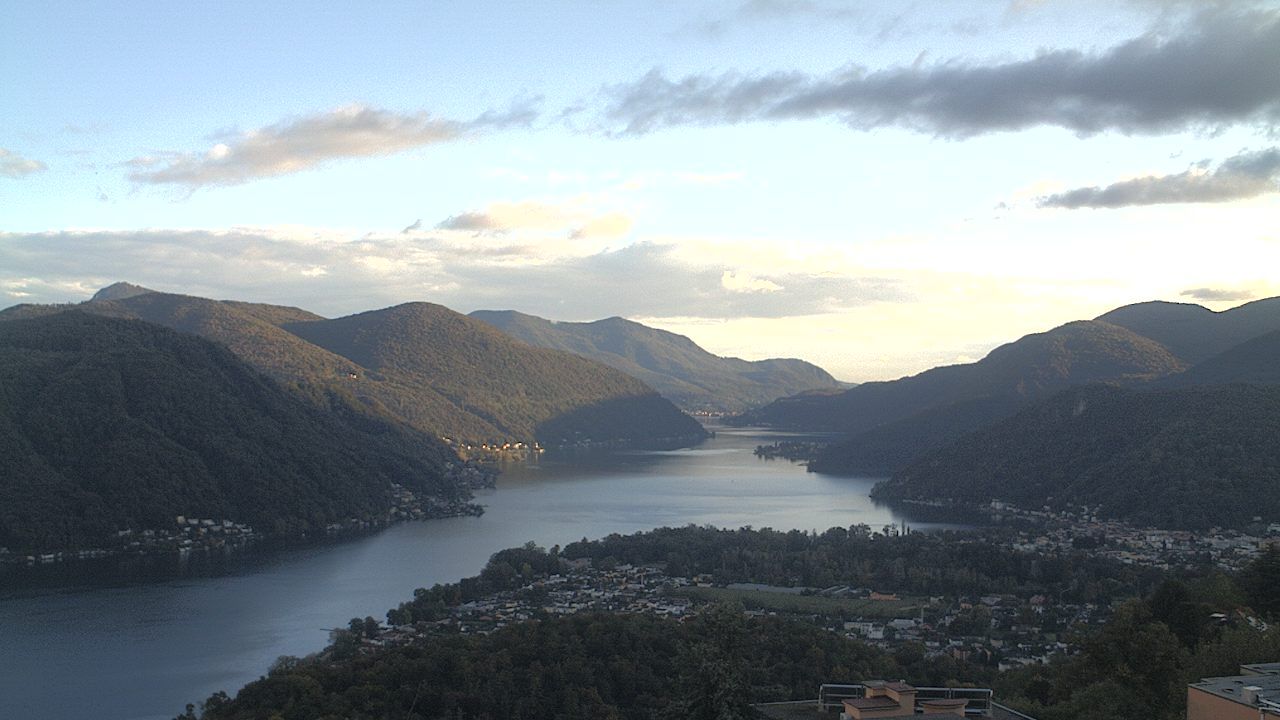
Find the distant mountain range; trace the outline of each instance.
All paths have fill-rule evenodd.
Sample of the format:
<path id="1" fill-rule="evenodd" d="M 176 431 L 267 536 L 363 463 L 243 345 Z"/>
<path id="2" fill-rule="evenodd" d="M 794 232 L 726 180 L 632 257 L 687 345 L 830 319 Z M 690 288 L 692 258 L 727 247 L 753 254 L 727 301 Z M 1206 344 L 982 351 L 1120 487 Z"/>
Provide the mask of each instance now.
<path id="1" fill-rule="evenodd" d="M 834 447 L 813 465 L 816 470 L 840 472 L 860 471 L 879 472 L 894 469 L 921 451 L 935 447 L 987 423 L 1004 417 L 1024 404 L 1077 384 L 1092 382 L 1138 383 L 1182 371 L 1186 365 L 1161 345 L 1121 327 L 1098 321 L 1079 321 L 1027 337 L 995 349 L 976 363 L 941 367 L 894 381 L 865 383 L 835 395 L 806 394 L 785 398 L 739 417 L 736 422 L 800 430 L 847 433 L 851 441 Z"/>
<path id="2" fill-rule="evenodd" d="M 808 390 L 835 390 L 843 387 L 830 374 L 813 364 L 797 359 L 772 359 L 752 361 L 712 355 L 687 337 L 616 317 L 586 323 L 556 322 L 513 311 L 475 311 L 469 317 L 481 320 L 530 345 L 569 352 L 606 364 L 643 381 L 687 411 L 738 412 L 765 404 L 780 397 Z"/>
<path id="3" fill-rule="evenodd" d="M 87 302 L 70 307 L 97 314 L 138 319 L 206 337 L 224 345 L 249 364 L 324 407 L 405 424 L 421 432 L 467 444 L 521 442 L 554 445 L 593 443 L 676 444 L 697 441 L 707 434 L 699 424 L 641 382 L 611 368 L 568 353 L 531 347 L 477 321 L 438 305 L 413 303 L 331 320 L 297 308 L 209 299 L 157 292 L 122 283 L 105 288 Z M 0 319 L 40 316 L 64 311 L 68 306 L 16 306 L 0 313 Z"/>
<path id="4" fill-rule="evenodd" d="M 1104 514 L 1164 526 L 1205 527 L 1211 524 L 1238 526 L 1256 514 L 1280 521 L 1280 456 L 1275 456 L 1275 436 L 1257 432 L 1257 428 L 1277 429 L 1276 386 L 1280 386 L 1280 300 L 1270 298 L 1217 314 L 1201 307 L 1169 303 L 1145 303 L 1117 309 L 1095 320 L 1073 323 L 1002 346 L 977 363 L 942 368 L 888 383 L 869 383 L 836 396 L 784 398 L 741 419 L 799 429 L 844 430 L 849 436 L 825 449 L 808 467 L 817 472 L 893 474 L 876 492 L 886 499 L 945 499 L 981 502 L 998 499 L 1031 506 L 1097 505 Z M 1091 411 L 1073 416 L 1062 409 L 1076 401 Z"/>
<path id="5" fill-rule="evenodd" d="M 219 344 L 146 322 L 69 311 L 0 323 L 0 545 L 17 551 L 67 549 L 99 545 L 118 531 L 171 528 L 177 515 L 245 522 L 264 534 L 292 534 L 323 529 L 326 524 L 350 518 L 367 519 L 384 514 L 391 504 L 392 483 L 426 494 L 454 499 L 467 496 L 446 470 L 458 458 L 449 447 L 402 424 L 365 415 L 327 411 L 278 385 Z"/>

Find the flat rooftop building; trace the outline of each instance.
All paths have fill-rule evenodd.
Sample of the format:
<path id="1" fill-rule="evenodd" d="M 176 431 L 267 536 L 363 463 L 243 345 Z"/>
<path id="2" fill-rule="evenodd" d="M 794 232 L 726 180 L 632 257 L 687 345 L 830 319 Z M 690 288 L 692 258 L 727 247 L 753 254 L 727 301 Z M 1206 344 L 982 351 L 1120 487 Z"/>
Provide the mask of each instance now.
<path id="1" fill-rule="evenodd" d="M 1187 698 L 1188 720 L 1280 720 L 1280 662 L 1244 665 L 1240 667 L 1241 674 L 1236 676 L 1205 678 L 1189 685 Z"/>
<path id="2" fill-rule="evenodd" d="M 824 684 L 819 687 L 817 702 L 810 700 L 761 703 L 754 706 L 764 717 L 775 720 L 917 720 L 924 716 L 967 718 L 974 720 L 1036 720 L 1031 717 L 995 702 L 990 688 L 934 687 L 914 686 L 903 681 L 868 680 L 858 684 Z"/>

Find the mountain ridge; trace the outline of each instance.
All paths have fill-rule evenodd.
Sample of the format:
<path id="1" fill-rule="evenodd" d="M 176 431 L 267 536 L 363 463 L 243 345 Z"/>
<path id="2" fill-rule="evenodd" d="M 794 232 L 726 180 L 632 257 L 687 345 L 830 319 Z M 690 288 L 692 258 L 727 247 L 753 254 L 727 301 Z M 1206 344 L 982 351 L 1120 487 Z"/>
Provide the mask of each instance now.
<path id="1" fill-rule="evenodd" d="M 841 386 L 830 374 L 813 364 L 795 358 L 778 358 L 755 361 L 717 356 L 700 347 L 691 338 L 615 316 L 591 322 L 559 322 L 511 310 L 501 311 L 479 310 L 469 316 L 483 321 L 516 338 L 532 345 L 571 352 L 606 364 L 641 380 L 684 409 L 692 411 L 736 412 L 805 390 Z"/>
<path id="2" fill-rule="evenodd" d="M 694 442 L 706 436 L 701 426 L 635 379 L 575 355 L 533 348 L 508 337 L 487 325 L 438 305 L 406 303 L 395 313 L 388 308 L 331 320 L 298 308 L 202 298 L 128 287 L 134 289 L 72 306 L 16 306 L 0 312 L 0 320 L 45 315 L 73 308 L 96 314 L 145 320 L 222 343 L 253 366 L 323 407 L 403 423 L 432 437 L 447 437 L 459 447 L 506 442 L 565 444 L 630 442 L 669 445 L 677 441 Z M 362 328 L 363 335 L 393 333 L 397 314 L 434 307 L 435 329 L 417 328 L 435 334 L 433 343 L 404 331 L 377 351 L 395 359 L 390 362 L 357 353 L 354 333 L 341 349 L 377 366 L 369 369 L 356 360 L 311 341 L 329 329 L 364 322 L 392 325 Z M 573 401 L 557 402 L 551 393 L 559 392 Z M 473 388 L 461 386 L 457 379 L 465 375 Z M 588 422 L 596 422 L 601 431 L 592 433 Z M 593 402 L 601 407 L 583 416 Z M 538 433 L 542 424 L 554 437 Z M 578 377 L 593 381 L 584 387 Z"/>

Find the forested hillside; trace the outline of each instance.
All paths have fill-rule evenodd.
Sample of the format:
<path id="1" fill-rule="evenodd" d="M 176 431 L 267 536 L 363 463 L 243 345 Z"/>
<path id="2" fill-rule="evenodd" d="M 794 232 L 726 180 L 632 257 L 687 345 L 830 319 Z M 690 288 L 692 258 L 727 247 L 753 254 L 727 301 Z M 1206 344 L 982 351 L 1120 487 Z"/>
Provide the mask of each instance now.
<path id="1" fill-rule="evenodd" d="M 15 550 L 46 550 L 92 546 L 120 531 L 170 527 L 177 515 L 233 520 L 265 533 L 297 533 L 348 518 L 371 517 L 388 510 L 391 483 L 451 498 L 463 493 L 444 479 L 444 465 L 456 458 L 448 448 L 402 426 L 370 418 L 323 411 L 280 386 L 213 342 L 147 323 L 71 311 L 0 323 L 0 545 Z"/>
<path id="2" fill-rule="evenodd" d="M 914 415 L 928 409 L 986 397 L 1005 397 L 1028 400 L 1048 395 L 1072 385 L 1091 382 L 1139 382 L 1175 373 L 1186 366 L 1161 345 L 1121 327 L 1097 321 L 1078 321 L 998 347 L 976 363 L 940 367 L 894 381 L 865 383 L 836 395 L 811 394 L 785 398 L 743 416 L 743 421 L 778 427 L 856 433 Z"/>
<path id="3" fill-rule="evenodd" d="M 981 504 L 997 498 L 1027 508 L 1081 506 L 1097 508 L 1101 515 L 1151 526 L 1177 528 L 1240 527 L 1259 515 L 1266 523 L 1280 520 L 1280 387 L 1232 385 L 1143 392 L 1105 386 L 1074 388 L 922 457 L 875 489 L 875 496 L 886 499 L 947 500 Z"/>
<path id="4" fill-rule="evenodd" d="M 547 444 L 584 442 L 658 444 L 697 441 L 706 435 L 698 424 L 640 382 L 600 364 L 570 354 L 530 347 L 476 321 L 442 307 L 419 302 L 330 321 L 298 308 L 200 298 L 156 292 L 121 283 L 102 290 L 93 300 L 72 307 L 96 314 L 141 319 L 208 338 L 229 347 L 237 356 L 323 408 L 377 420 L 404 423 L 432 438 L 447 437 L 463 443 L 538 441 Z M 0 311 L 0 320 L 58 313 L 68 306 L 26 306 Z"/>
<path id="5" fill-rule="evenodd" d="M 510 338 L 487 324 L 431 303 L 411 303 L 336 319 L 286 324 L 284 328 L 313 344 L 326 349 L 402 386 L 431 388 L 458 407 L 492 424 L 505 438 L 534 439 L 547 444 L 625 440 L 641 442 L 665 439 L 700 439 L 706 435 L 699 424 L 641 382 L 607 366 L 564 352 L 533 347 Z M 416 424 L 446 423 L 448 418 L 432 419 L 415 419 Z"/>
<path id="6" fill-rule="evenodd" d="M 1119 327 L 1101 322 L 1078 321 L 998 347 L 978 362 L 937 368 L 895 381 L 866 383 L 836 395 L 809 394 L 785 398 L 743 416 L 741 421 L 794 429 L 845 432 L 848 437 L 824 450 L 813 465 L 814 470 L 833 473 L 890 472 L 964 434 L 1006 417 L 1029 402 L 1077 384 L 1095 382 L 1134 384 L 1175 374 L 1186 366 L 1159 344 Z"/>
<path id="7" fill-rule="evenodd" d="M 1280 329 L 1280 298 L 1268 298 L 1251 302 L 1220 312 L 1215 312 L 1199 305 L 1167 302 L 1146 302 L 1121 307 L 1099 316 L 1097 320 L 1122 326 L 1162 344 L 1188 364 L 1196 364 L 1255 337 Z"/>

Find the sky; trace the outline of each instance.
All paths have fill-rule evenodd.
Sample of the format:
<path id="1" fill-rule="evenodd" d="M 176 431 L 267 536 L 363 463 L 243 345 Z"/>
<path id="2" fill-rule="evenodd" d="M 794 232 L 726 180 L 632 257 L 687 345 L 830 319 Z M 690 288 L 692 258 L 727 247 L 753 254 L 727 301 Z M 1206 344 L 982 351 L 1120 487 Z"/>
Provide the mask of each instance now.
<path id="1" fill-rule="evenodd" d="M 121 279 L 162 291 L 292 305 L 333 317 L 410 301 L 430 301 L 459 310 L 512 309 L 566 322 L 621 316 L 687 335 L 714 353 L 749 358 L 802 357 L 849 381 L 890 379 L 943 364 L 976 360 L 1001 343 L 1137 301 L 1195 302 L 1218 311 L 1280 291 L 1280 2 L 1161 0 L 1006 0 L 933 2 L 788 0 L 538 2 L 46 2 L 8 5 L 0 41 L 0 304 L 76 302 Z"/>

